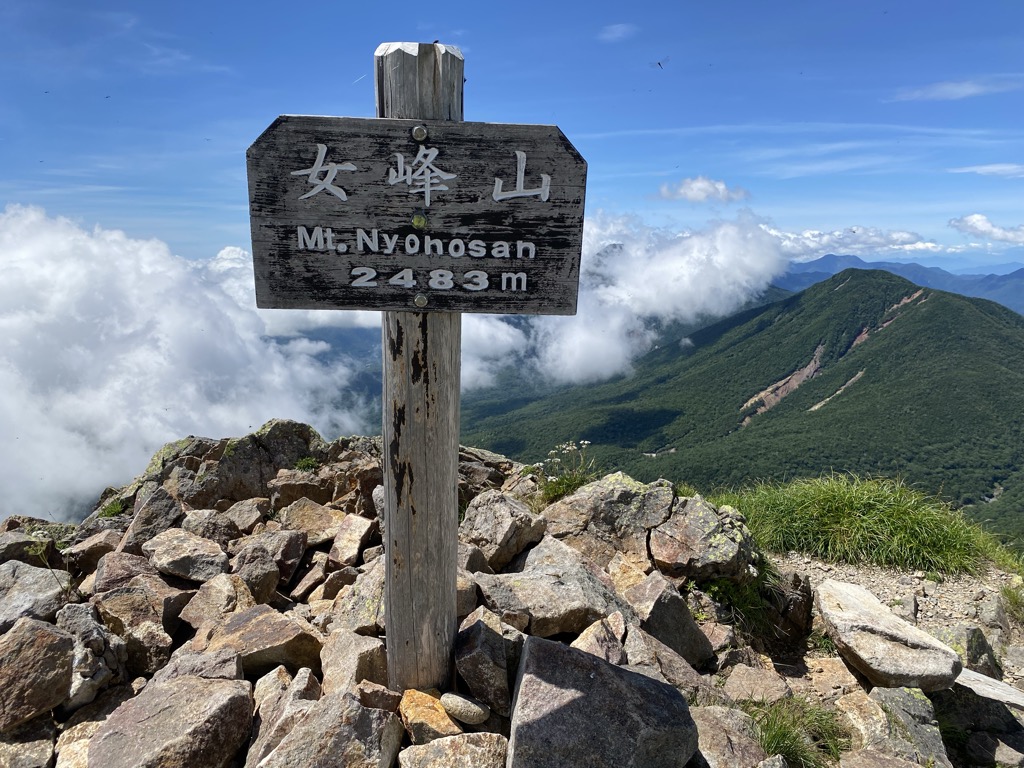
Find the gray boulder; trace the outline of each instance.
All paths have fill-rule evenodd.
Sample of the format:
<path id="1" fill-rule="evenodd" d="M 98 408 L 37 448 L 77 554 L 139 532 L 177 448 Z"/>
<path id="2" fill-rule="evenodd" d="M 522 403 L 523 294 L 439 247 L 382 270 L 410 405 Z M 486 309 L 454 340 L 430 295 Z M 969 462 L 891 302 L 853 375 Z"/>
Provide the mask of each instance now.
<path id="1" fill-rule="evenodd" d="M 257 710 L 254 718 L 252 739 L 248 750 L 245 768 L 255 768 L 263 758 L 270 754 L 321 697 L 321 689 L 309 669 L 301 669 L 293 678 L 280 666 L 259 680 L 256 687 Z"/>
<path id="2" fill-rule="evenodd" d="M 755 723 L 749 715 L 736 708 L 716 706 L 692 707 L 691 715 L 697 727 L 699 756 L 704 763 L 696 762 L 703 768 L 756 768 L 769 757 L 757 741 Z"/>
<path id="3" fill-rule="evenodd" d="M 302 497 L 293 502 L 279 512 L 278 518 L 284 530 L 299 530 L 306 534 L 307 546 L 314 547 L 333 540 L 346 516 L 345 512 L 318 503 L 308 498 Z"/>
<path id="4" fill-rule="evenodd" d="M 200 537 L 178 528 L 174 528 L 161 532 L 142 545 L 142 550 L 156 569 L 161 573 L 197 582 L 205 582 L 226 571 L 228 567 L 228 556 L 216 542 Z"/>
<path id="5" fill-rule="evenodd" d="M 875 687 L 868 696 L 880 705 L 888 720 L 889 732 L 881 749 L 890 754 L 921 764 L 933 765 L 937 768 L 952 768 L 936 719 L 934 707 L 929 699 L 919 689 Z"/>
<path id="6" fill-rule="evenodd" d="M 277 561 L 266 547 L 257 543 L 240 550 L 231 561 L 231 573 L 238 576 L 246 583 L 253 598 L 258 603 L 267 603 L 274 594 L 281 579 L 281 572 Z"/>
<path id="7" fill-rule="evenodd" d="M 624 596 L 639 617 L 641 628 L 674 650 L 690 664 L 699 668 L 712 662 L 715 656 L 710 642 L 693 619 L 686 601 L 674 586 L 659 571 L 653 571 L 641 582 L 625 591 Z"/>
<path id="8" fill-rule="evenodd" d="M 526 640 L 519 669 L 507 761 L 508 768 L 677 768 L 685 765 L 697 751 L 697 730 L 684 697 L 674 688 L 637 673 L 607 663 L 594 656 L 556 642 L 531 637 Z"/>
<path id="9" fill-rule="evenodd" d="M 71 598 L 71 576 L 65 571 L 33 566 L 17 560 L 11 560 L 0 564 L 0 633 L 7 632 L 22 616 L 52 622 L 57 612 Z"/>
<path id="10" fill-rule="evenodd" d="M 753 540 L 742 515 L 732 507 L 726 506 L 717 509 L 698 495 L 676 504 L 669 519 L 652 530 L 650 536 L 651 557 L 660 570 L 674 577 L 685 577 L 698 583 L 717 578 L 726 578 L 740 582 L 750 581 L 756 572 L 753 566 L 756 552 Z"/>
<path id="11" fill-rule="evenodd" d="M 623 648 L 626 666 L 635 671 L 671 685 L 686 697 L 687 701 L 693 704 L 706 705 L 725 703 L 729 701 L 728 696 L 702 676 L 681 656 L 671 648 L 633 624 L 628 626 Z"/>
<path id="12" fill-rule="evenodd" d="M 347 629 L 360 634 L 376 636 L 382 632 L 385 623 L 384 594 L 385 565 L 382 558 L 377 558 L 362 571 L 351 586 L 341 592 L 336 598 L 331 609 L 330 618 L 331 629 Z"/>
<path id="13" fill-rule="evenodd" d="M 181 524 L 182 530 L 205 539 L 215 542 L 225 549 L 230 542 L 242 536 L 242 532 L 232 517 L 228 513 L 210 509 L 205 510 L 196 510 L 188 512 Z"/>
<path id="14" fill-rule="evenodd" d="M 269 553 L 279 569 L 280 583 L 285 586 L 290 582 L 300 564 L 307 545 L 306 535 L 304 531 L 290 530 L 268 531 L 247 536 L 232 542 L 228 549 L 235 563 L 246 561 L 252 557 L 250 550 L 260 547 Z M 255 596 L 258 590 L 253 589 Z"/>
<path id="15" fill-rule="evenodd" d="M 0 765 L 4 768 L 52 768 L 54 757 L 54 750 L 57 738 L 57 727 L 51 717 L 39 717 L 5 733 L 0 733 Z"/>
<path id="16" fill-rule="evenodd" d="M 124 586 L 98 594 L 92 600 L 104 624 L 115 634 L 121 637 L 127 645 L 127 669 L 130 675 L 151 675 L 166 664 L 169 658 L 173 642 L 163 623 L 163 616 L 157 609 L 152 592 L 143 586 Z"/>
<path id="17" fill-rule="evenodd" d="M 160 669 L 152 678 L 153 683 L 165 682 L 178 677 L 192 676 L 210 679 L 241 680 L 244 676 L 240 655 L 227 648 L 211 653 L 197 653 L 188 651 L 186 645 L 174 653 L 167 665 Z"/>
<path id="18" fill-rule="evenodd" d="M 467 616 L 461 625 L 455 641 L 455 664 L 459 673 L 474 697 L 485 703 L 493 710 L 503 716 L 509 716 L 511 701 L 508 676 L 506 646 L 500 619 L 497 615 L 482 606 Z"/>
<path id="19" fill-rule="evenodd" d="M 241 680 L 210 679 L 186 676 L 146 686 L 139 695 L 127 701 L 109 716 L 90 741 L 88 749 L 88 764 L 110 768 L 166 768 L 173 766 L 196 768 L 225 768 L 248 738 L 251 728 L 253 705 L 251 684 Z"/>
<path id="20" fill-rule="evenodd" d="M 343 519 L 339 526 L 329 553 L 329 563 L 332 568 L 341 568 L 347 566 L 354 566 L 359 562 L 362 552 L 378 529 L 377 521 L 354 514 L 350 514 Z"/>
<path id="21" fill-rule="evenodd" d="M 549 535 L 561 540 L 583 553 L 587 559 L 600 568 L 605 568 L 616 552 L 622 552 L 627 559 L 642 570 L 648 570 L 648 531 L 666 521 L 671 513 L 674 502 L 674 492 L 670 482 L 662 480 L 646 485 L 618 472 L 591 483 L 546 508 L 543 513 Z"/>
<path id="22" fill-rule="evenodd" d="M 121 534 L 112 530 L 103 530 L 69 547 L 62 552 L 78 572 L 87 574 L 95 571 L 100 558 L 106 554 L 115 550 L 121 540 Z"/>
<path id="23" fill-rule="evenodd" d="M 73 710 L 93 701 L 98 693 L 105 688 L 125 681 L 128 655 L 126 642 L 117 635 L 112 633 L 101 623 L 95 606 L 88 604 L 68 604 L 57 613 L 56 625 L 74 637 L 74 654 L 73 671 L 69 696 L 63 707 L 68 710 Z"/>
<path id="24" fill-rule="evenodd" d="M 117 551 L 141 556 L 143 545 L 155 536 L 178 525 L 185 516 L 184 509 L 180 501 L 172 496 L 169 491 L 161 486 L 156 488 L 148 497 L 137 499 L 133 520 L 119 543 Z"/>
<path id="25" fill-rule="evenodd" d="M 858 585 L 834 581 L 829 579 L 815 588 L 816 604 L 824 626 L 845 660 L 876 686 L 920 688 L 926 692 L 950 688 L 963 667 L 957 653 L 921 630 L 898 618 L 869 591 Z"/>
<path id="26" fill-rule="evenodd" d="M 501 616 L 524 615 L 527 621 L 526 630 L 531 635 L 545 637 L 563 633 L 579 633 L 592 623 L 620 609 L 631 612 L 587 567 L 579 552 L 550 536 L 546 536 L 516 567 L 518 572 L 495 574 L 478 573 L 475 577 L 486 606 Z"/>
<path id="27" fill-rule="evenodd" d="M 141 555 L 114 551 L 102 555 L 96 564 L 93 593 L 102 593 L 126 585 L 135 577 L 141 575 L 158 575 L 156 568 L 150 563 L 148 558 Z"/>
<path id="28" fill-rule="evenodd" d="M 392 712 L 365 707 L 352 694 L 334 694 L 320 698 L 288 732 L 276 747 L 259 764 L 259 768 L 362 768 L 381 768 L 393 765 L 400 748 L 403 732 L 401 720 Z"/>
<path id="29" fill-rule="evenodd" d="M 398 768 L 505 768 L 508 742 L 504 736 L 494 733 L 471 733 L 439 738 L 427 744 L 413 745 L 398 754 Z"/>
<path id="30" fill-rule="evenodd" d="M 0 733 L 5 733 L 43 713 L 50 711 L 66 700 L 70 692 L 72 679 L 74 640 L 69 633 L 50 624 L 31 618 L 17 619 L 12 628 L 0 637 L 0 692 Z"/>
<path id="31" fill-rule="evenodd" d="M 381 640 L 341 628 L 337 628 L 328 635 L 320 654 L 323 673 L 323 694 L 329 694 L 355 691 L 358 683 L 365 680 L 386 686 L 388 682 L 387 661 L 384 644 Z"/>
<path id="32" fill-rule="evenodd" d="M 231 613 L 253 607 L 257 604 L 244 580 L 235 574 L 221 573 L 204 583 L 192 597 L 180 614 L 181 619 L 197 630 L 206 622 L 215 621 L 222 621 Z"/>
<path id="33" fill-rule="evenodd" d="M 529 545 L 537 542 L 543 537 L 546 527 L 545 520 L 532 513 L 527 505 L 514 497 L 495 490 L 487 490 L 469 502 L 464 518 L 459 527 L 459 537 L 461 541 L 477 547 L 482 551 L 491 570 L 498 572 Z"/>
<path id="34" fill-rule="evenodd" d="M 246 676 L 261 675 L 279 665 L 295 671 L 305 666 L 319 673 L 322 636 L 308 623 L 294 617 L 284 615 L 265 605 L 259 605 L 231 614 L 225 623 L 217 625 L 205 646 L 198 636 L 193 641 L 193 650 L 210 653 L 225 648 L 238 653 L 241 657 Z"/>

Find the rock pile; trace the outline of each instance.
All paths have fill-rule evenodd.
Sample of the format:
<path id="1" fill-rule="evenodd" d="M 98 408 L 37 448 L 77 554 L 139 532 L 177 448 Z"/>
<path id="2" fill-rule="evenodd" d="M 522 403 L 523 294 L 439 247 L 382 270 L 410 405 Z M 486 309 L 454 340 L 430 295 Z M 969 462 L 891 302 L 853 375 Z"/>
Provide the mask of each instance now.
<path id="1" fill-rule="evenodd" d="M 897 615 L 857 584 L 784 573 L 765 587 L 769 562 L 756 548 L 738 511 L 675 493 L 670 482 L 639 483 L 620 473 L 608 476 L 539 511 L 530 505 L 537 489 L 528 468 L 484 451 L 464 449 L 460 456 L 459 629 L 454 653 L 455 679 L 450 692 L 388 690 L 379 505 L 382 499 L 379 443 L 369 438 L 346 438 L 327 444 L 307 425 L 275 420 L 249 436 L 228 440 L 190 438 L 167 445 L 131 485 L 109 491 L 66 541 L 54 542 L 44 520 L 11 516 L 0 528 L 0 768 L 279 768 L 303 766 L 435 768 L 773 767 L 786 762 L 762 749 L 755 720 L 739 706 L 802 697 L 839 712 L 852 736 L 842 766 L 1024 765 L 1023 693 L 1003 682 L 989 636 L 1011 649 L 1012 628 L 971 625 L 939 640 Z M 739 623 L 729 594 L 759 594 L 764 636 Z M 813 622 L 833 640 L 836 654 L 806 653 Z"/>

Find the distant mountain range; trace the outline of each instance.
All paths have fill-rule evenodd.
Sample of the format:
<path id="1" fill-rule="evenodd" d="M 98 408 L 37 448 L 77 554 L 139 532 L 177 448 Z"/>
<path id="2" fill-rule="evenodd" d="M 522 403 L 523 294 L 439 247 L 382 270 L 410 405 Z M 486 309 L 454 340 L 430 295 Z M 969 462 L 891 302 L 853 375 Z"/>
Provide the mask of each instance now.
<path id="1" fill-rule="evenodd" d="M 903 477 L 918 487 L 969 507 L 971 515 L 1005 532 L 1024 535 L 1024 317 L 995 303 L 919 286 L 887 271 L 850 269 L 820 279 L 804 291 L 724 319 L 658 348 L 637 362 L 635 373 L 603 384 L 565 388 L 536 398 L 516 397 L 507 387 L 463 397 L 463 443 L 489 448 L 525 461 L 539 461 L 553 446 L 567 440 L 590 439 L 592 454 L 605 466 L 621 469 L 643 481 L 663 477 L 708 491 L 768 479 L 788 479 L 835 471 Z M 836 265 L 838 256 L 817 265 Z"/>
<path id="2" fill-rule="evenodd" d="M 935 267 L 928 267 L 915 263 L 887 262 L 867 262 L 856 256 L 829 254 L 813 261 L 792 263 L 788 272 L 772 282 L 779 287 L 793 291 L 800 291 L 848 268 L 884 270 L 903 277 L 920 286 L 942 290 L 967 296 L 990 299 L 1024 315 L 1024 265 L 1014 264 L 1000 265 L 992 269 L 1001 271 L 1014 267 L 1013 271 L 1002 274 L 957 274 Z"/>

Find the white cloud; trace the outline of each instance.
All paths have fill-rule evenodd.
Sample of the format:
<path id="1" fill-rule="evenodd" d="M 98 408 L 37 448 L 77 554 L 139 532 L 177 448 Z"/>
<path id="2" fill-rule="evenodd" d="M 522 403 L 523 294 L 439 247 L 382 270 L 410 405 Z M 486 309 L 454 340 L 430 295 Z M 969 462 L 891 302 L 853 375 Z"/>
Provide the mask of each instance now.
<path id="1" fill-rule="evenodd" d="M 689 202 L 704 202 L 710 200 L 729 202 L 747 199 L 750 194 L 744 189 L 739 187 L 730 189 L 723 181 L 713 180 L 704 176 L 699 176 L 695 178 L 684 178 L 678 185 L 664 184 L 660 187 L 659 196 L 664 199 L 677 200 L 685 200 Z"/>
<path id="2" fill-rule="evenodd" d="M 604 42 L 618 42 L 629 38 L 635 35 L 638 29 L 634 24 L 619 23 L 604 26 L 598 35 L 598 39 Z"/>
<path id="3" fill-rule="evenodd" d="M 328 438 L 365 429 L 358 416 L 339 403 L 351 373 L 344 358 L 321 359 L 328 345 L 300 338 L 282 344 L 267 337 L 267 325 L 255 310 L 252 296 L 237 281 L 244 252 L 228 248 L 208 263 L 189 262 L 171 254 L 163 242 L 134 240 L 115 230 L 86 230 L 65 219 L 48 217 L 41 209 L 13 206 L 0 213 L 0 249 L 5 277 L 0 283 L 0 392 L 0 488 L 4 488 L 0 517 L 15 513 L 63 516 L 75 503 L 94 501 L 104 486 L 129 481 L 163 442 L 190 434 L 218 437 L 245 434 L 273 416 L 312 422 Z"/>
<path id="4" fill-rule="evenodd" d="M 982 165 L 970 166 L 948 169 L 953 173 L 973 173 L 983 175 L 1001 176 L 1011 178 L 1024 178 L 1024 164 L 1000 163 Z"/>
<path id="5" fill-rule="evenodd" d="M 983 214 L 971 214 L 960 218 L 950 220 L 948 225 L 962 232 L 989 240 L 993 240 L 1019 244 L 1024 244 L 1024 225 L 1008 228 L 1001 227 L 994 224 Z"/>
<path id="6" fill-rule="evenodd" d="M 505 367 L 519 363 L 527 346 L 527 336 L 524 330 L 497 316 L 472 314 L 464 314 L 462 326 L 462 346 L 461 383 L 463 390 L 492 386 L 495 382 L 496 374 Z"/>
<path id="7" fill-rule="evenodd" d="M 828 231 L 806 230 L 795 233 L 788 232 L 766 225 L 766 230 L 779 241 L 781 250 L 792 260 L 799 261 L 814 259 L 829 253 L 876 257 L 883 256 L 904 256 L 915 253 L 933 253 L 944 252 L 948 249 L 913 232 L 897 230 L 885 230 L 869 227 L 854 226 L 841 230 Z"/>
<path id="8" fill-rule="evenodd" d="M 776 241 L 751 214 L 743 213 L 734 221 L 715 222 L 699 232 L 676 233 L 655 229 L 634 220 L 597 215 L 586 220 L 578 313 L 575 317 L 541 317 L 533 320 L 528 358 L 544 377 L 559 382 L 592 382 L 630 371 L 632 361 L 652 347 L 660 325 L 672 321 L 688 321 L 704 315 L 726 315 L 768 286 L 772 278 L 784 271 L 786 264 Z"/>
<path id="9" fill-rule="evenodd" d="M 930 84 L 919 88 L 908 88 L 900 91 L 890 100 L 895 101 L 935 101 L 958 100 L 983 95 L 1020 89 L 1024 83 L 1014 79 L 996 78 L 983 78 L 975 80 L 947 81 Z"/>

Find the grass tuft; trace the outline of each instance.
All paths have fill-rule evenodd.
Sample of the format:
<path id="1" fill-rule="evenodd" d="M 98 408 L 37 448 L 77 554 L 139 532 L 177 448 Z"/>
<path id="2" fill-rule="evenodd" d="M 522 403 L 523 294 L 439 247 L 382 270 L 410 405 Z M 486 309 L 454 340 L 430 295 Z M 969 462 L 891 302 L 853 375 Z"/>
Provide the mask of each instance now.
<path id="1" fill-rule="evenodd" d="M 297 460 L 294 466 L 295 470 L 309 472 L 316 472 L 320 466 L 320 462 L 315 457 L 307 456 Z"/>
<path id="2" fill-rule="evenodd" d="M 988 560 L 1019 571 L 1021 562 L 999 545 L 995 537 L 938 498 L 921 493 L 897 479 L 875 478 L 863 479 L 851 474 L 829 474 L 816 479 L 803 479 L 784 484 L 762 483 L 740 491 L 717 495 L 715 504 L 733 504 L 745 514 L 751 533 L 761 548 L 771 552 L 799 551 L 833 562 L 860 563 L 946 574 L 977 573 Z"/>
<path id="3" fill-rule="evenodd" d="M 740 707 L 755 720 L 760 745 L 769 756 L 782 755 L 791 768 L 828 768 L 838 759 L 842 750 L 849 749 L 850 741 L 840 722 L 838 713 L 802 698 L 790 698 L 771 703 L 757 702 L 744 702 Z"/>

